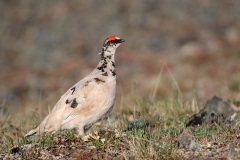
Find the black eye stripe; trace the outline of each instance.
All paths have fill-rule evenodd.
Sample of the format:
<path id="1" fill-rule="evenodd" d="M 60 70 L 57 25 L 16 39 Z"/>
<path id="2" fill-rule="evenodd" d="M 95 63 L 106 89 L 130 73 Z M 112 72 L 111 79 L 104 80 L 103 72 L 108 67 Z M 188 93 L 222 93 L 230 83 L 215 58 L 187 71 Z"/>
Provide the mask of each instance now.
<path id="1" fill-rule="evenodd" d="M 117 39 L 109 41 L 111 43 L 121 43 L 123 41 L 120 39 Z"/>

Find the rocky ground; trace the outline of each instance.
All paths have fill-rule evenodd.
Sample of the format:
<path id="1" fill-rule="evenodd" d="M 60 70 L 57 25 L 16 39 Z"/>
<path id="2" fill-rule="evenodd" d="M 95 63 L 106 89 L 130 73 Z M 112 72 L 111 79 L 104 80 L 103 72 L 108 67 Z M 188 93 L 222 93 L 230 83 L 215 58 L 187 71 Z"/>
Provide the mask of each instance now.
<path id="1" fill-rule="evenodd" d="M 86 136 L 78 137 L 75 131 L 66 131 L 54 134 L 30 137 L 26 138 L 22 137 L 18 139 L 18 145 L 14 146 L 14 140 L 9 136 L 4 135 L 1 140 L 3 149 L 0 156 L 4 159 L 38 159 L 125 159 L 134 158 L 145 159 L 145 158 L 166 159 L 239 159 L 240 151 L 240 136 L 239 132 L 240 118 L 240 114 L 239 107 L 225 101 L 218 97 L 214 97 L 207 101 L 204 108 L 184 121 L 178 121 L 172 119 L 164 120 L 157 114 L 153 117 L 144 118 L 140 117 L 125 121 L 127 126 L 113 130 L 113 124 L 119 123 L 119 121 L 124 122 L 124 117 L 112 114 L 110 118 L 103 121 L 105 123 L 94 129 L 100 131 L 90 131 Z M 111 128 L 99 129 L 106 125 Z"/>

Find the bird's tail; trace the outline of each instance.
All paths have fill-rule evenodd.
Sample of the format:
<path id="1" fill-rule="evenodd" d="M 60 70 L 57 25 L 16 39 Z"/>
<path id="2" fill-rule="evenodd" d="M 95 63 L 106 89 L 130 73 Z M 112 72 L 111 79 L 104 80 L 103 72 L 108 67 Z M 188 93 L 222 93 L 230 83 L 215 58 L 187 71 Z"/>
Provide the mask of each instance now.
<path id="1" fill-rule="evenodd" d="M 45 131 L 45 129 L 44 129 L 47 123 L 49 115 L 47 116 L 46 116 L 44 120 L 38 125 L 40 126 L 38 126 L 27 133 L 25 136 L 26 137 L 30 136 L 35 135 L 43 134 Z"/>
<path id="2" fill-rule="evenodd" d="M 39 126 L 36 127 L 36 128 L 28 132 L 25 136 L 26 137 L 34 135 L 37 135 L 38 134 Z"/>

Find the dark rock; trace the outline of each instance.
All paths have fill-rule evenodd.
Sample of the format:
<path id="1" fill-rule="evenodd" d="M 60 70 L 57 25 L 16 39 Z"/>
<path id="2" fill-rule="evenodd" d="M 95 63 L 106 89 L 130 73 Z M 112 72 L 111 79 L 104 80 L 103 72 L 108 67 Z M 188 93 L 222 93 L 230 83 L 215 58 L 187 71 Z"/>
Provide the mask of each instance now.
<path id="1" fill-rule="evenodd" d="M 240 111 L 236 112 L 234 112 L 231 116 L 227 117 L 224 123 L 225 126 L 228 127 L 240 127 Z"/>
<path id="2" fill-rule="evenodd" d="M 210 124 L 215 122 L 217 123 L 224 122 L 225 119 L 230 116 L 236 111 L 231 107 L 229 102 L 224 101 L 220 98 L 216 96 L 213 97 L 213 98 L 207 101 L 204 108 L 197 113 L 190 117 L 186 124 L 186 127 L 198 125 L 201 125 L 202 123 L 206 123 Z"/>
<path id="3" fill-rule="evenodd" d="M 11 154 L 15 155 L 16 154 L 19 152 L 20 152 L 20 148 L 18 147 L 14 147 L 16 148 L 11 149 Z"/>
<path id="4" fill-rule="evenodd" d="M 128 124 L 128 128 L 126 129 L 130 130 L 135 129 L 133 128 L 138 129 L 142 129 L 150 126 L 150 121 L 142 118 L 137 118 L 139 119 L 134 119 L 134 120 L 129 122 Z"/>

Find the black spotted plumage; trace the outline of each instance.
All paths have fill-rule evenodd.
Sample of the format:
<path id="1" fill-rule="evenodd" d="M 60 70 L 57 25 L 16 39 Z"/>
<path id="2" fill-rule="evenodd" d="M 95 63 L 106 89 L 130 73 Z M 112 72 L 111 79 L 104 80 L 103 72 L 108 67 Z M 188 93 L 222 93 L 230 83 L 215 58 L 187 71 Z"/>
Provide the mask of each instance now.
<path id="1" fill-rule="evenodd" d="M 76 99 L 75 97 L 72 101 L 71 105 L 69 106 L 72 108 L 76 108 L 78 104 L 76 100 Z"/>
<path id="2" fill-rule="evenodd" d="M 76 88 L 77 87 L 73 87 L 72 89 L 71 87 L 72 93 L 70 94 L 73 94 L 75 92 Z"/>

